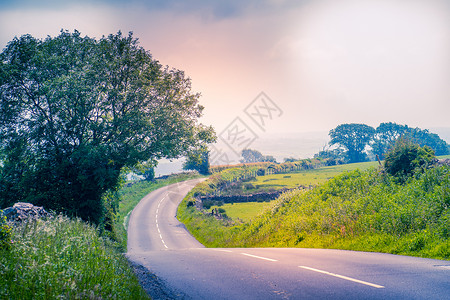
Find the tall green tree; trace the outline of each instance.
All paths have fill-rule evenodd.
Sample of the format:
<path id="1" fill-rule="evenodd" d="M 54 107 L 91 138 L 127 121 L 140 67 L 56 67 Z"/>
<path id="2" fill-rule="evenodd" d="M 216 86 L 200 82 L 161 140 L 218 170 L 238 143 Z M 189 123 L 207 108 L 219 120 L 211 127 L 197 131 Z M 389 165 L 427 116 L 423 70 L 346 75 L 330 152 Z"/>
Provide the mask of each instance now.
<path id="1" fill-rule="evenodd" d="M 393 147 L 398 138 L 404 135 L 408 132 L 409 127 L 405 125 L 401 125 L 391 122 L 386 123 L 381 123 L 376 129 L 372 146 L 372 151 L 374 155 L 378 155 L 379 159 L 383 159 L 386 152 Z"/>
<path id="2" fill-rule="evenodd" d="M 203 108 L 198 102 L 199 94 L 192 92 L 190 79 L 185 76 L 183 71 L 164 67 L 139 45 L 131 33 L 127 36 L 118 33 L 98 40 L 83 36 L 77 31 L 71 33 L 62 31 L 59 36 L 40 40 L 28 35 L 13 39 L 0 55 L 0 152 L 3 156 L 0 171 L 0 206 L 5 207 L 16 201 L 26 201 L 98 223 L 102 221 L 105 209 L 102 196 L 118 186 L 121 168 L 134 166 L 138 162 L 164 158 L 178 158 L 216 139 L 213 129 L 198 123 Z"/>
<path id="3" fill-rule="evenodd" d="M 413 128 L 409 128 L 405 136 L 413 142 L 421 146 L 427 146 L 434 150 L 435 154 L 439 156 L 441 155 L 445 155 L 449 154 L 449 145 L 436 134 L 432 133 L 428 129 Z"/>
<path id="4" fill-rule="evenodd" d="M 449 145 L 436 134 L 430 132 L 426 129 L 423 130 L 419 128 L 412 128 L 406 125 L 401 125 L 390 122 L 388 123 L 382 123 L 377 127 L 372 146 L 372 153 L 383 159 L 385 154 L 391 149 L 400 137 L 404 137 L 421 146 L 427 146 L 434 150 L 437 155 L 445 155 L 449 153 Z"/>
<path id="5" fill-rule="evenodd" d="M 249 149 L 244 149 L 241 151 L 241 155 L 242 159 L 241 162 L 244 163 L 264 162 L 264 155 L 262 155 L 260 151 Z"/>
<path id="6" fill-rule="evenodd" d="M 256 150 L 250 149 L 243 149 L 241 152 L 241 158 L 242 156 L 241 162 L 244 163 L 266 162 L 271 162 L 276 163 L 276 161 L 275 157 L 269 155 L 267 156 L 264 155 L 260 152 Z"/>
<path id="7" fill-rule="evenodd" d="M 330 145 L 339 145 L 345 149 L 347 158 L 350 163 L 366 161 L 368 159 L 367 155 L 364 151 L 371 141 L 375 133 L 375 129 L 374 128 L 364 124 L 342 124 L 333 129 L 329 133 L 330 139 L 331 137 Z"/>
<path id="8" fill-rule="evenodd" d="M 210 174 L 209 152 L 209 150 L 205 148 L 206 149 L 197 149 L 193 151 L 186 156 L 186 160 L 183 165 L 183 169 L 186 170 L 193 170 L 198 171 L 201 175 L 206 175 Z"/>

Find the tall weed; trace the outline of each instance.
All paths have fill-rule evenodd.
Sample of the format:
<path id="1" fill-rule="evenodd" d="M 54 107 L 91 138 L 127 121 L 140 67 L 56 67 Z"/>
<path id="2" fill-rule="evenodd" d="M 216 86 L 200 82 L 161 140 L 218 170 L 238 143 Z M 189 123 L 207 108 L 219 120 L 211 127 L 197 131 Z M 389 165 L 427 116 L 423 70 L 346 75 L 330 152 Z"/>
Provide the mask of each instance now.
<path id="1" fill-rule="evenodd" d="M 36 220 L 14 225 L 12 233 L 13 244 L 10 250 L 0 250 L 0 299 L 148 299 L 130 268 L 125 257 L 115 249 L 109 240 L 100 237 L 96 229 L 79 220 L 74 220 L 61 216 L 46 220 Z"/>

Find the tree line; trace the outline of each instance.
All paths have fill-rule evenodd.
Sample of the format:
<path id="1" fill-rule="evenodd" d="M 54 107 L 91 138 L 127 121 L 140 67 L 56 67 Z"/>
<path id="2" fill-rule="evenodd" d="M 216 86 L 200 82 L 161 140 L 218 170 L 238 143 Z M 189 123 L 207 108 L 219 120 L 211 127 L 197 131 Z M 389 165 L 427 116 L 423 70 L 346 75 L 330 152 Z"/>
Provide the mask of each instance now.
<path id="1" fill-rule="evenodd" d="M 390 149 L 392 149 L 397 141 L 402 138 L 407 140 L 422 147 L 426 146 L 432 149 L 437 156 L 450 154 L 450 146 L 436 134 L 432 133 L 428 129 L 413 128 L 406 125 L 401 125 L 391 122 L 386 123 L 382 123 L 376 128 L 363 124 L 342 124 L 329 131 L 330 140 L 329 144 L 332 148 L 320 152 L 314 157 L 332 158 L 339 161 L 352 163 L 378 159 L 383 160 Z"/>

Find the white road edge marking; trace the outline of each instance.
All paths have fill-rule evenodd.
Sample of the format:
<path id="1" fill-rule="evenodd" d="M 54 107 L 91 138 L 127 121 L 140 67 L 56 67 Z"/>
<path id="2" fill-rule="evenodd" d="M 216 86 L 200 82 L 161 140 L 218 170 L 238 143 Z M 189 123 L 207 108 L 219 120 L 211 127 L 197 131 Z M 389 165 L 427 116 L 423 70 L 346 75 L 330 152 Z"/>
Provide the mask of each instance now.
<path id="1" fill-rule="evenodd" d="M 232 251 L 231 250 L 217 249 L 213 249 L 214 251 L 218 251 L 223 252 L 232 253 Z"/>
<path id="2" fill-rule="evenodd" d="M 243 255 L 256 258 L 269 261 L 276 262 L 277 260 L 269 258 L 267 258 L 259 256 L 249 254 L 245 253 L 240 253 Z"/>
<path id="3" fill-rule="evenodd" d="M 298 266 L 301 268 L 316 272 L 332 276 L 347 280 L 359 283 L 373 287 L 378 288 L 386 288 L 383 286 L 379 285 L 356 279 L 349 277 L 337 274 L 336 274 L 321 270 L 305 266 Z"/>

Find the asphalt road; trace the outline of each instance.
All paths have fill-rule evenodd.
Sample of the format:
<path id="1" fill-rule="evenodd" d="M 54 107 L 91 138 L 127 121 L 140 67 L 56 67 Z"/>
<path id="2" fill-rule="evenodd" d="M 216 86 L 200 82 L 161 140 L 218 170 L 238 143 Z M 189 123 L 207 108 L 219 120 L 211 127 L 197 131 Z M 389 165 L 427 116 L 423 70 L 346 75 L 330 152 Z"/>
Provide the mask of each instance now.
<path id="1" fill-rule="evenodd" d="M 176 218 L 176 210 L 179 203 L 187 193 L 199 180 L 193 180 L 162 188 L 151 193 L 141 200 L 130 216 L 128 231 L 128 254 L 129 259 L 147 268 L 164 282 L 176 298 L 183 299 L 434 299 L 450 299 L 450 261 L 416 258 L 386 254 L 336 250 L 289 248 L 236 248 L 218 249 L 206 248 L 191 236 Z"/>

